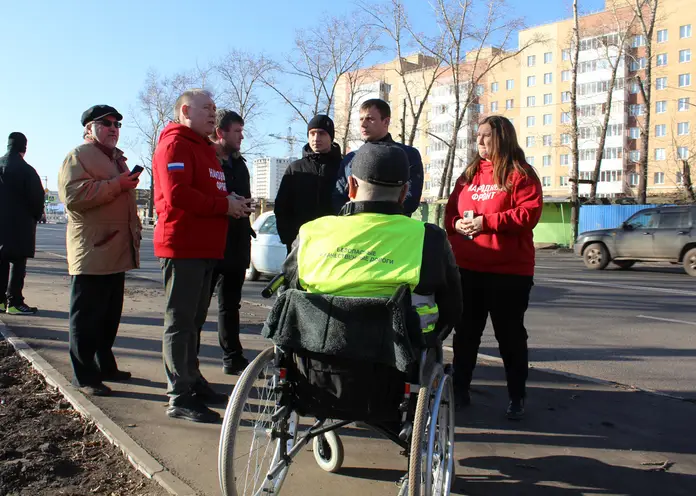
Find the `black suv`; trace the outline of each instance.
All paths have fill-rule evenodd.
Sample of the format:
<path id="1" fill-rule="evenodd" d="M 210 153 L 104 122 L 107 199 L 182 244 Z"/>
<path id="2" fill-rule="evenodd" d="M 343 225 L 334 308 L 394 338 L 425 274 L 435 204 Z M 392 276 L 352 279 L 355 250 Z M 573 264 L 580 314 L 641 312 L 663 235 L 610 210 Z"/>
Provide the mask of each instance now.
<path id="1" fill-rule="evenodd" d="M 580 234 L 575 245 L 575 255 L 582 256 L 586 267 L 591 269 L 602 270 L 611 262 L 623 269 L 627 269 L 640 261 L 682 263 L 686 272 L 692 276 L 696 276 L 696 205 L 675 206 L 644 209 L 634 214 L 618 228 L 589 231 Z"/>

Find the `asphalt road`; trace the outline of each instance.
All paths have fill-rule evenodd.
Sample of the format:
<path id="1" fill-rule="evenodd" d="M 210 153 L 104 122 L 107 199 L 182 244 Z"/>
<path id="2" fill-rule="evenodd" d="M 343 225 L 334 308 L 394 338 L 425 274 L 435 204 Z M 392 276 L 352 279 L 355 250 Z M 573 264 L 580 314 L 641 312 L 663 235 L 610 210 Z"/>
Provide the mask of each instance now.
<path id="1" fill-rule="evenodd" d="M 686 275 L 680 267 L 666 264 L 640 264 L 627 271 L 612 268 L 602 271 L 592 271 L 585 269 L 580 259 L 570 254 L 558 254 L 538 251 L 536 283 L 527 317 L 531 361 L 534 366 L 557 370 L 662 392 L 696 400 L 696 279 Z M 38 225 L 37 249 L 60 254 L 65 254 L 65 225 Z M 161 281 L 159 266 L 152 249 L 152 231 L 145 231 L 141 251 L 141 269 L 133 272 L 139 276 Z M 263 282 L 245 284 L 243 298 L 258 304 L 269 304 L 259 296 Z M 488 328 L 481 346 L 481 353 L 498 356 L 497 346 L 492 331 Z"/>

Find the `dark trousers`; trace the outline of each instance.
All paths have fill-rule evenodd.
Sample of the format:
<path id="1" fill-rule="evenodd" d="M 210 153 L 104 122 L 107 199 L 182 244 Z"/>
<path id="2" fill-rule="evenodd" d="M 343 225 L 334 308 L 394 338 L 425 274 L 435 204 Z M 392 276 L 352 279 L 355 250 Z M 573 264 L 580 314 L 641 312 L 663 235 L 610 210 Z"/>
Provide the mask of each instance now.
<path id="1" fill-rule="evenodd" d="M 513 399 L 525 398 L 525 390 L 528 373 L 528 361 L 527 334 L 524 324 L 524 316 L 528 306 L 533 280 L 532 276 L 521 276 L 504 274 L 482 273 L 460 269 L 463 293 L 464 308 L 461 323 L 456 327 L 453 341 L 455 374 L 454 383 L 457 389 L 465 391 L 469 388 L 476 363 L 482 335 L 489 315 L 490 315 L 505 370 L 509 397 Z"/>
<path id="2" fill-rule="evenodd" d="M 8 307 L 11 306 L 20 305 L 24 302 L 23 295 L 24 280 L 26 273 L 26 259 L 17 259 L 13 260 L 0 260 L 0 300 L 6 301 Z"/>
<path id="3" fill-rule="evenodd" d="M 101 382 L 102 374 L 108 375 L 118 370 L 112 349 L 118 330 L 123 306 L 125 273 L 118 273 L 107 275 L 72 275 L 71 282 L 70 310 L 69 323 L 70 355 L 74 376 L 73 382 L 79 386 L 94 385 Z"/>
<path id="4" fill-rule="evenodd" d="M 223 351 L 223 365 L 228 365 L 235 355 L 242 355 L 243 349 L 240 340 L 240 313 L 242 290 L 246 273 L 246 269 L 225 270 L 215 269 L 211 283 L 211 295 L 217 289 L 218 307 L 218 332 L 219 344 Z"/>
<path id="5" fill-rule="evenodd" d="M 165 287 L 165 307 L 163 347 L 164 366 L 168 384 L 167 394 L 170 398 L 170 405 L 176 405 L 191 393 L 196 384 L 203 381 L 199 368 L 198 353 L 200 330 L 205 322 L 210 301 L 210 292 L 212 275 L 217 261 L 209 259 L 160 259 Z"/>

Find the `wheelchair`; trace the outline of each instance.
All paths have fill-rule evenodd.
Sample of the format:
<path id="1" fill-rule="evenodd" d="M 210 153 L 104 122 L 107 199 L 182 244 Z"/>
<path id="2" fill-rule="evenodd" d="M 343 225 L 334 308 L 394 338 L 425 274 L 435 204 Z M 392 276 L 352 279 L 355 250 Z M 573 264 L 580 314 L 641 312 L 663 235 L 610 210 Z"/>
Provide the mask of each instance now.
<path id="1" fill-rule="evenodd" d="M 219 482 L 223 496 L 278 495 L 294 459 L 311 441 L 315 460 L 321 469 L 330 472 L 340 471 L 344 457 L 344 447 L 337 430 L 356 422 L 370 427 L 402 448 L 401 454 L 407 458 L 407 472 L 399 482 L 398 495 L 403 496 L 448 496 L 454 475 L 455 409 L 451 365 L 444 365 L 441 342 L 413 347 L 413 368 L 407 373 L 379 363 L 370 363 L 309 351 L 298 345 L 280 344 L 272 339 L 275 344 L 261 352 L 242 373 L 229 400 L 221 431 L 218 458 Z M 268 298 L 282 285 L 282 274 L 272 281 L 261 294 Z M 300 426 L 300 418 L 316 419 L 304 426 Z M 360 307 L 362 298 L 351 298 Z M 282 302 L 280 296 L 274 309 Z"/>

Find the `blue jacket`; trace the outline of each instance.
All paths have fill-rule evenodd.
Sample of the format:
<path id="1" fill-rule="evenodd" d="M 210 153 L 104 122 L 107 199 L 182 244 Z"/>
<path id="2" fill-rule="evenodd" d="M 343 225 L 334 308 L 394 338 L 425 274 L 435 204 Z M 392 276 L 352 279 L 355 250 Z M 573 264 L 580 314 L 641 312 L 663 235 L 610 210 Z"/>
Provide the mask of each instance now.
<path id="1" fill-rule="evenodd" d="M 403 208 L 406 215 L 411 216 L 419 206 L 421 198 L 423 186 L 424 176 L 422 160 L 420 154 L 416 148 L 396 142 L 392 138 L 388 133 L 381 141 L 390 142 L 403 149 L 408 157 L 410 165 L 410 171 L 409 190 L 404 201 Z M 344 158 L 339 167 L 336 185 L 332 197 L 332 201 L 335 214 L 338 214 L 343 206 L 349 201 L 348 192 L 348 178 L 351 174 L 351 162 L 356 152 L 351 152 Z"/>

